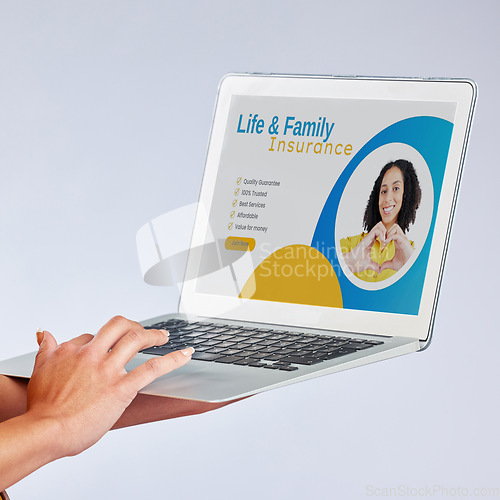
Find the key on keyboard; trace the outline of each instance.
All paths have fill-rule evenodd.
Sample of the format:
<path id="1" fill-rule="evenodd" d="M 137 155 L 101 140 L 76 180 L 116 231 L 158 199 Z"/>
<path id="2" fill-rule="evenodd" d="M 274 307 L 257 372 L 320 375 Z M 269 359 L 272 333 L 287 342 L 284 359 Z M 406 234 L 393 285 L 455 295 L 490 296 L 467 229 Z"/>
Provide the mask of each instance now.
<path id="1" fill-rule="evenodd" d="M 318 334 L 290 332 L 281 330 L 204 322 L 190 322 L 179 319 L 171 319 L 145 328 L 167 329 L 171 335 L 168 344 L 148 348 L 140 351 L 145 354 L 162 355 L 187 347 L 196 348 L 191 358 L 196 360 L 289 371 L 297 370 L 301 366 L 309 366 L 383 344 L 381 340 L 367 340 L 342 336 L 329 336 Z"/>

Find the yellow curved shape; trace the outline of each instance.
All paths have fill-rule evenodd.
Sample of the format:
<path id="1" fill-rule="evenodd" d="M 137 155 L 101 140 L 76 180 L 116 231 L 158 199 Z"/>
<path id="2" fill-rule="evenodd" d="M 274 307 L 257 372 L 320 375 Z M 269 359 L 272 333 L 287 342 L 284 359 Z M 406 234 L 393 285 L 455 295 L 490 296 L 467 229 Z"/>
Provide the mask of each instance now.
<path id="1" fill-rule="evenodd" d="M 248 279 L 240 294 L 240 298 L 272 301 L 329 307 L 343 308 L 342 295 L 338 279 L 331 264 L 321 252 L 307 245 L 290 245 L 277 250 L 262 262 Z"/>

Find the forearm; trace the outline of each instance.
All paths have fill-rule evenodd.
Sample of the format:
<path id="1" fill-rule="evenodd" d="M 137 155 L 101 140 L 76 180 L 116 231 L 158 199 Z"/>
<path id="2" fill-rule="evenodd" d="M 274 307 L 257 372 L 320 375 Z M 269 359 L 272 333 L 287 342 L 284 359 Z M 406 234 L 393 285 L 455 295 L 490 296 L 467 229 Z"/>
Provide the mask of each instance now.
<path id="1" fill-rule="evenodd" d="M 27 389 L 28 379 L 16 378 L 0 375 L 0 422 L 1 422 L 20 415 L 26 412 L 27 404 Z"/>
<path id="2" fill-rule="evenodd" d="M 154 396 L 142 394 L 138 394 L 112 428 L 115 429 L 151 422 L 163 420 L 202 413 L 216 409 L 225 406 L 232 402 L 216 403 L 210 403 L 179 399 Z"/>
<path id="3" fill-rule="evenodd" d="M 0 491 L 12 485 L 37 469 L 59 457 L 57 446 L 58 424 L 52 419 L 33 418 L 28 412 L 17 417 L 12 418 L 0 424 Z"/>
<path id="4" fill-rule="evenodd" d="M 225 406 L 230 403 L 208 403 L 138 394 L 113 427 L 114 429 L 162 420 L 203 413 Z M 13 378 L 0 375 L 0 422 L 21 415 L 26 412 L 27 389 L 28 379 Z"/>

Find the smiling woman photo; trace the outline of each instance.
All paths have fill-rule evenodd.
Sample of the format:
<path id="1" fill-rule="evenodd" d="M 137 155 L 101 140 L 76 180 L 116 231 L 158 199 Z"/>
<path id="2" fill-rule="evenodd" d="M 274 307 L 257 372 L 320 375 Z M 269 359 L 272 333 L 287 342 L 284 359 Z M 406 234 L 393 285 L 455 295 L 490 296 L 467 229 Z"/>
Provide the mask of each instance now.
<path id="1" fill-rule="evenodd" d="M 363 220 L 364 232 L 359 235 L 341 239 L 340 244 L 344 259 L 351 272 L 360 279 L 365 281 L 376 282 L 384 280 L 396 273 L 408 261 L 414 250 L 414 244 L 406 236 L 409 226 L 415 222 L 417 210 L 421 201 L 421 189 L 417 175 L 412 163 L 404 159 L 400 159 L 389 163 L 384 166 L 375 182 L 366 207 Z"/>

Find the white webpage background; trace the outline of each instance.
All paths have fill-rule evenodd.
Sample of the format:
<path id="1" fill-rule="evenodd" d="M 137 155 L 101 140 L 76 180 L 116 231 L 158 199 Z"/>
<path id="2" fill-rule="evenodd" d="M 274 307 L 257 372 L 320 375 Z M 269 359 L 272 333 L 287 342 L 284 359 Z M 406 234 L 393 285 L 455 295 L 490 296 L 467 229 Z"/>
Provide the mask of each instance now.
<path id="1" fill-rule="evenodd" d="M 455 103 L 344 99 L 232 96 L 230 108 L 209 218 L 210 229 L 216 239 L 223 240 L 230 236 L 256 239 L 256 247 L 250 254 L 254 269 L 268 256 L 277 249 L 294 244 L 310 245 L 319 216 L 330 192 L 342 171 L 363 145 L 376 134 L 395 122 L 415 116 L 434 116 L 453 122 Z M 224 270 L 198 278 L 196 288 L 198 292 L 231 296 L 238 296 L 239 290 L 230 273 Z M 288 123 L 326 121 L 327 126 L 335 123 L 326 142 L 326 132 L 318 137 L 293 135 L 293 130 L 285 127 L 287 117 L 295 117 Z M 242 133 L 237 130 L 246 130 L 247 120 L 257 115 L 264 123 L 261 133 Z M 232 208 L 234 198 L 245 201 L 262 201 L 266 208 Z M 235 188 L 267 192 L 267 197 L 235 195 Z M 280 182 L 279 186 L 245 185 L 247 179 Z M 236 224 L 267 226 L 267 232 L 237 229 Z M 288 151 L 289 140 L 301 145 L 304 141 L 304 152 Z M 356 212 L 347 222 L 351 228 L 362 228 Z M 268 133 L 274 117 L 278 117 L 278 134 Z M 368 196 L 364 193 L 357 196 L 357 204 L 364 209 Z M 259 219 L 237 218 L 239 212 L 257 214 Z M 343 146 L 336 149 L 343 152 L 350 145 L 349 154 L 336 154 L 335 149 L 339 143 Z M 322 153 L 314 153 L 314 144 L 322 143 Z M 285 151 L 278 149 L 278 141 L 286 141 Z M 333 153 L 324 146 L 329 143 L 333 144 Z M 371 185 L 375 181 L 377 174 L 370 179 Z M 307 152 L 307 143 L 313 143 Z M 234 219 L 228 216 L 234 210 Z M 379 172 L 385 164 L 379 164 Z M 240 177 L 241 184 L 235 184 Z"/>

